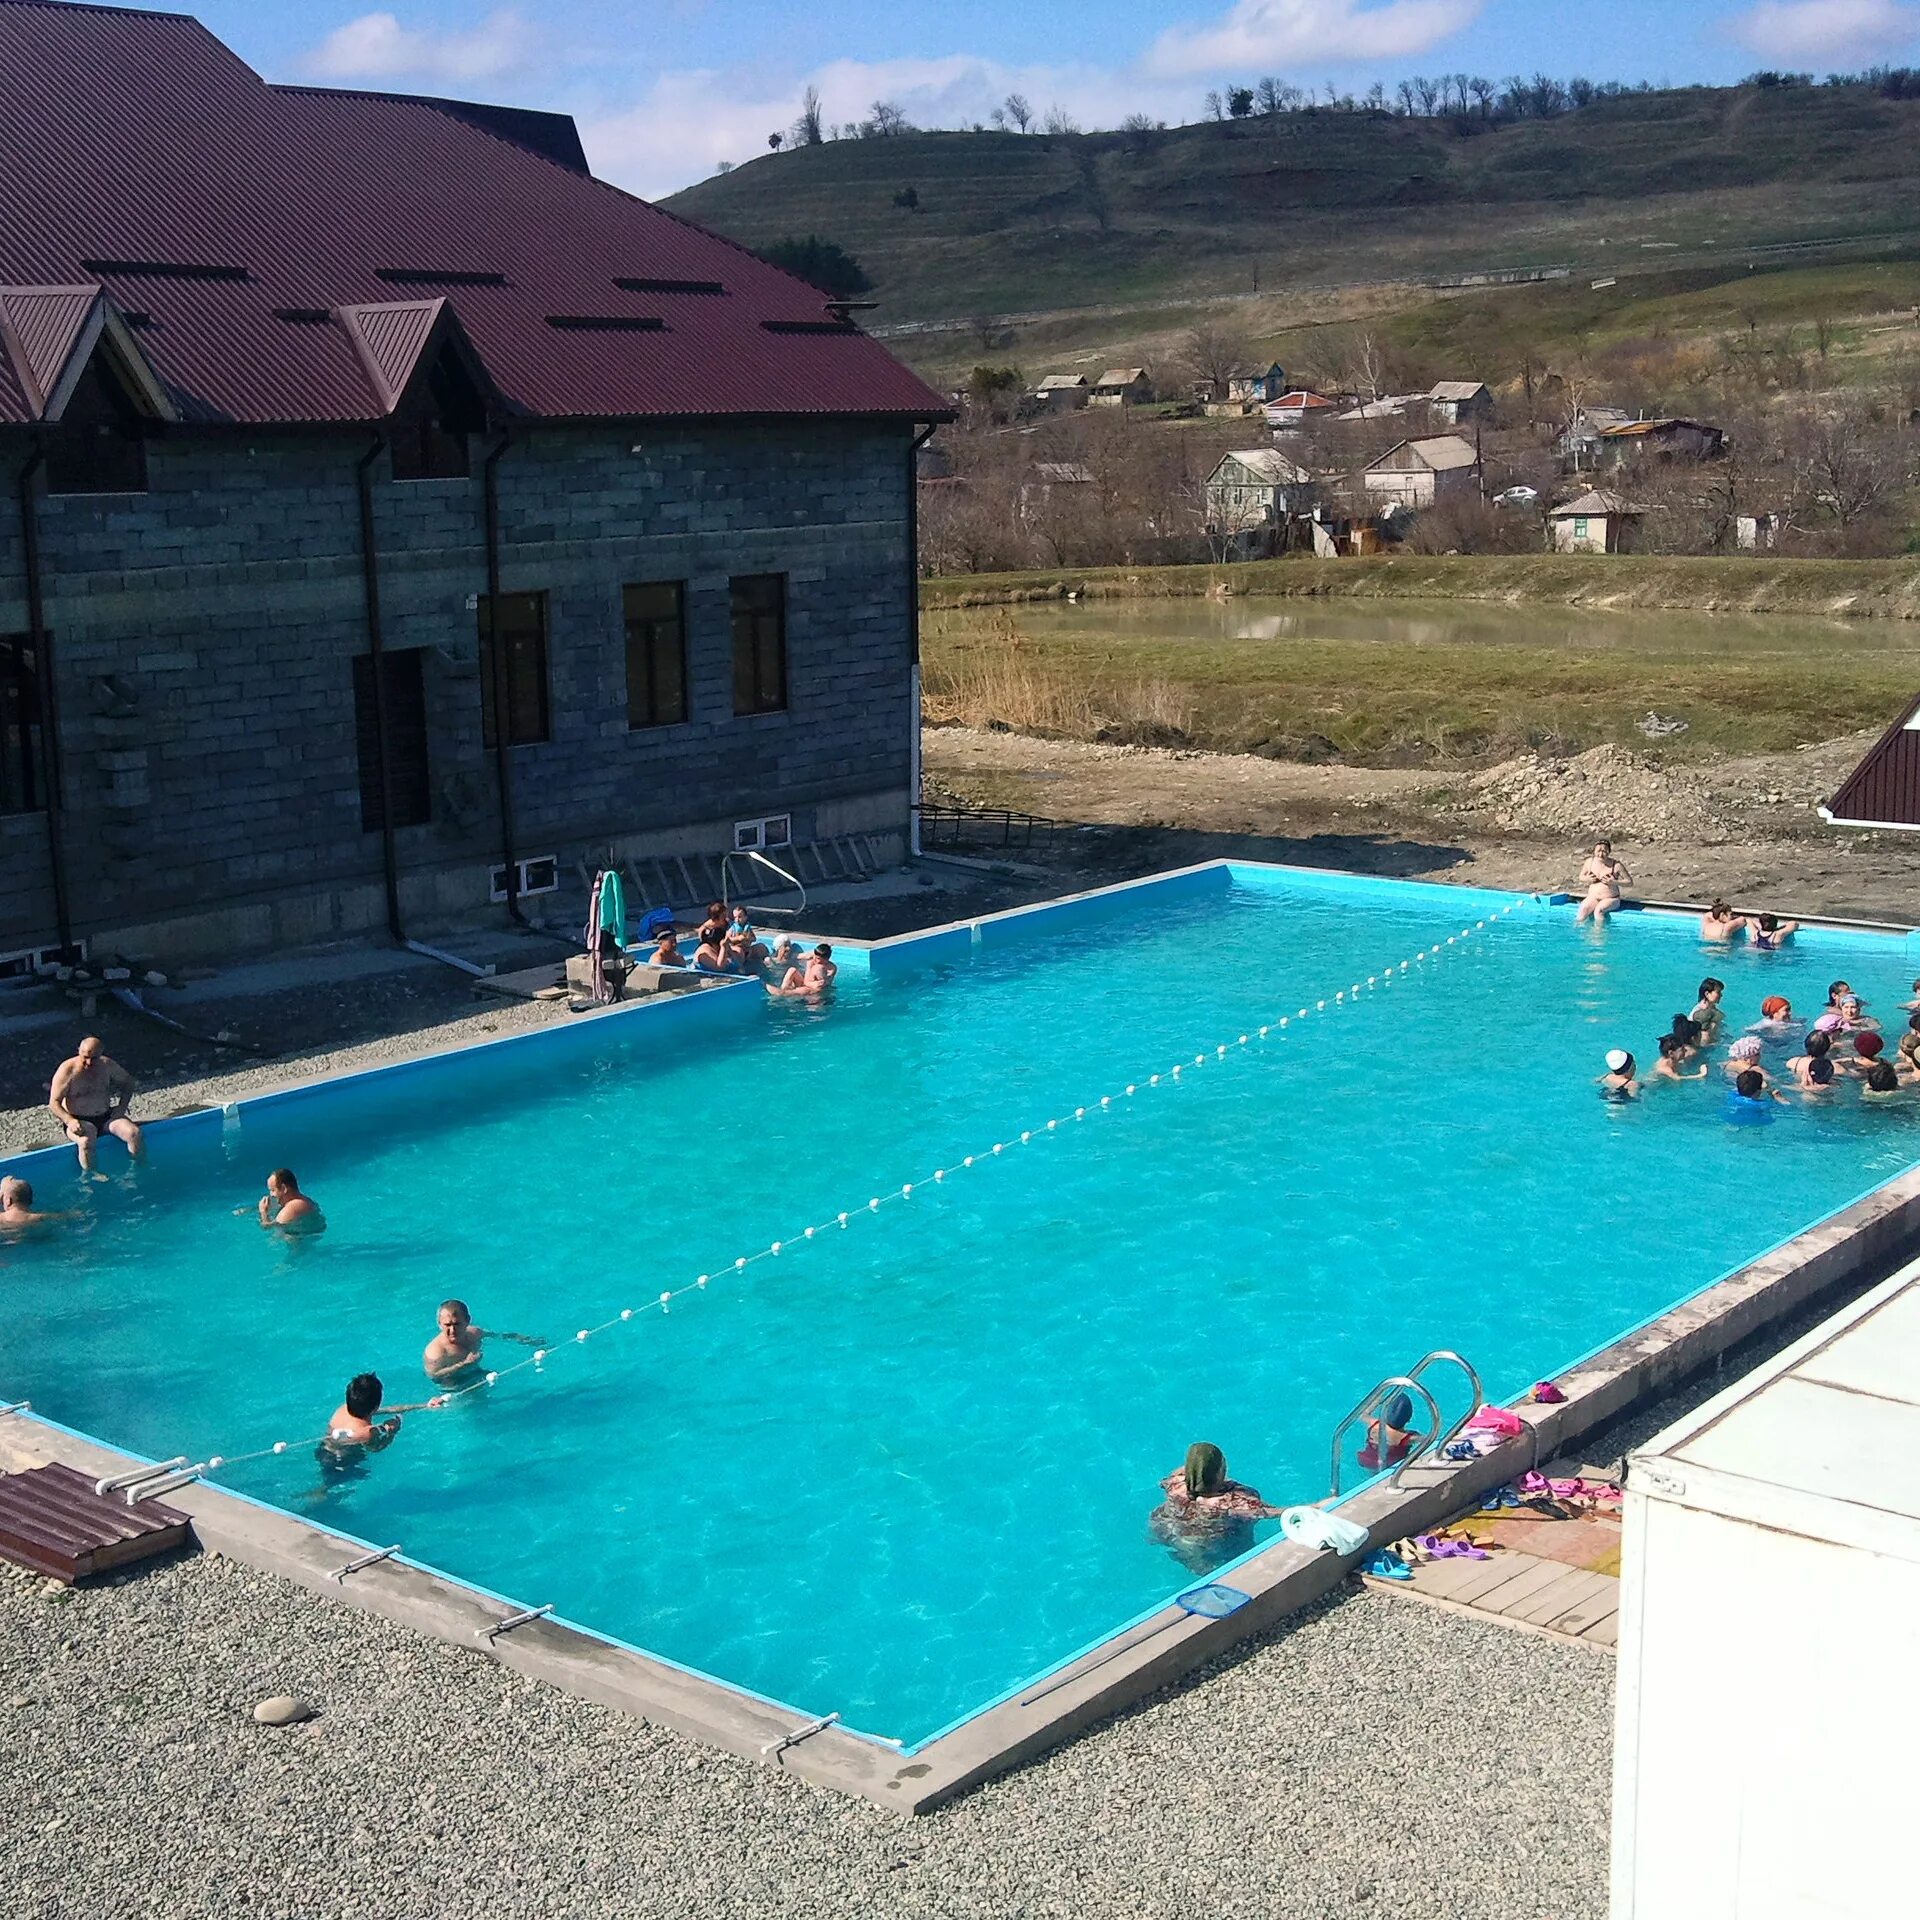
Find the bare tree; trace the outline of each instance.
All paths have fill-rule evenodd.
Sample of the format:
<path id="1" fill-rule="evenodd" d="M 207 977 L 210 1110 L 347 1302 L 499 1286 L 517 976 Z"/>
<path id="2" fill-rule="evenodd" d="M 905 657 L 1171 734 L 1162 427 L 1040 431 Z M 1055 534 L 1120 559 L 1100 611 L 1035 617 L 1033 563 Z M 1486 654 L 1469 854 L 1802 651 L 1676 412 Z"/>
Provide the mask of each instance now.
<path id="1" fill-rule="evenodd" d="M 1829 313 L 1823 312 L 1815 315 L 1813 322 L 1813 332 L 1815 348 L 1819 360 L 1824 364 L 1827 360 L 1833 343 L 1835 332 L 1834 317 Z"/>
<path id="2" fill-rule="evenodd" d="M 1433 117 L 1440 103 L 1442 85 L 1440 81 L 1423 76 L 1415 75 L 1412 82 L 1413 88 L 1418 101 L 1422 117 Z"/>
<path id="3" fill-rule="evenodd" d="M 876 101 L 871 105 L 869 117 L 862 127 L 862 133 L 870 137 L 892 138 L 911 130 L 903 109 L 896 103 L 885 99 Z"/>
<path id="4" fill-rule="evenodd" d="M 1148 149 L 1152 135 L 1160 126 L 1151 117 L 1143 113 L 1134 113 L 1127 116 L 1121 123 L 1121 131 L 1127 151 L 1139 155 Z"/>
<path id="5" fill-rule="evenodd" d="M 1468 90 L 1482 118 L 1490 118 L 1497 89 L 1494 82 L 1484 76 L 1470 76 L 1468 80 Z"/>
<path id="6" fill-rule="evenodd" d="M 804 90 L 799 114 L 790 132 L 792 143 L 797 146 L 811 146 L 823 143 L 822 102 L 817 88 L 810 85 Z"/>
<path id="7" fill-rule="evenodd" d="M 1023 134 L 1027 133 L 1033 123 L 1033 110 L 1028 100 L 1017 91 L 1008 95 L 1002 107 L 1006 120 L 1014 129 Z"/>
<path id="8" fill-rule="evenodd" d="M 1277 77 L 1269 75 L 1260 77 L 1254 90 L 1260 113 L 1271 116 L 1284 111 L 1284 97 L 1283 86 Z"/>
<path id="9" fill-rule="evenodd" d="M 1246 332 L 1228 320 L 1208 316 L 1182 336 L 1175 358 L 1176 367 L 1213 401 L 1225 401 L 1232 375 L 1247 370 L 1252 360 L 1252 346 Z"/>
<path id="10" fill-rule="evenodd" d="M 1379 400 L 1385 390 L 1387 377 L 1386 356 L 1375 336 L 1362 328 L 1349 334 L 1339 345 L 1337 364 L 1341 385 L 1371 401 Z"/>
<path id="11" fill-rule="evenodd" d="M 1417 103 L 1416 92 L 1412 80 L 1403 78 L 1396 83 L 1395 92 L 1399 111 L 1403 116 L 1411 117 L 1415 114 Z"/>
<path id="12" fill-rule="evenodd" d="M 1050 136 L 1077 134 L 1082 130 L 1062 106 L 1055 104 L 1048 109 L 1043 124 L 1043 131 Z"/>
<path id="13" fill-rule="evenodd" d="M 1866 408 L 1855 405 L 1804 418 L 1789 443 L 1795 483 L 1795 518 L 1803 521 L 1824 515 L 1845 531 L 1870 515 L 1908 482 L 1912 453 L 1885 423 L 1875 421 Z"/>
<path id="14" fill-rule="evenodd" d="M 1225 104 L 1222 94 L 1216 90 L 1209 90 L 1205 96 L 1205 108 L 1208 117 L 1216 121 L 1221 120 L 1225 117 Z"/>

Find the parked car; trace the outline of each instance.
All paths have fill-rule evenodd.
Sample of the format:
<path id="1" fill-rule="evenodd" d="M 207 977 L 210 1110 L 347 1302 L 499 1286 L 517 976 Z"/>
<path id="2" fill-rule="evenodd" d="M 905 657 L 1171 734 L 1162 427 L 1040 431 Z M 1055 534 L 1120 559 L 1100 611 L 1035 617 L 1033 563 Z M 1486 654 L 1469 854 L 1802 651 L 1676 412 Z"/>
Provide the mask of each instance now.
<path id="1" fill-rule="evenodd" d="M 1528 485 L 1520 484 L 1505 488 L 1493 496 L 1493 504 L 1499 507 L 1511 509 L 1532 507 L 1538 504 L 1541 496 L 1538 489 Z"/>

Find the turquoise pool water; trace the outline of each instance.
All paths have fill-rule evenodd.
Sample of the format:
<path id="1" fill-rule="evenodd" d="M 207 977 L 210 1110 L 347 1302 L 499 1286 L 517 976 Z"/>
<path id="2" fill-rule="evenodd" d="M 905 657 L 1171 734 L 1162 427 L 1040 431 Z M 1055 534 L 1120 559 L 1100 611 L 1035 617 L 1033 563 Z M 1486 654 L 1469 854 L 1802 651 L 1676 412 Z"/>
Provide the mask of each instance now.
<path id="1" fill-rule="evenodd" d="M 1901 940 L 1824 933 L 1777 957 L 1703 949 L 1688 923 L 1637 914 L 1597 933 L 1532 904 L 1361 997 L 933 1185 L 926 1175 L 1442 942 L 1497 904 L 1452 890 L 1239 874 L 1231 884 L 1146 891 L 876 978 L 849 967 L 831 1012 L 742 1002 L 687 1023 L 647 1013 L 246 1111 L 238 1128 L 156 1133 L 149 1167 L 90 1187 L 37 1163 L 41 1204 L 84 1208 L 80 1224 L 0 1249 L 0 1390 L 54 1419 L 155 1456 L 223 1454 L 320 1431 L 349 1373 L 376 1368 L 394 1401 L 426 1396 L 419 1360 L 441 1296 L 463 1295 L 482 1322 L 570 1344 L 446 1413 L 416 1416 L 356 1483 L 324 1493 L 304 1451 L 228 1471 L 227 1484 L 764 1695 L 916 1742 L 1192 1582 L 1146 1531 L 1158 1479 L 1203 1437 L 1274 1501 L 1324 1495 L 1329 1427 L 1372 1382 L 1438 1345 L 1459 1348 L 1505 1396 L 1655 1313 L 1920 1157 L 1920 1114 L 1843 1104 L 1749 1129 L 1726 1124 L 1719 1085 L 1662 1089 L 1629 1109 L 1605 1105 L 1590 1083 L 1609 1044 L 1651 1045 L 1708 969 L 1726 976 L 1735 1029 L 1775 990 L 1812 1009 L 1843 972 L 1892 1026 L 1914 970 Z M 232 1214 L 284 1160 L 327 1208 L 327 1234 L 289 1247 Z M 710 1288 L 579 1346 L 571 1334 L 704 1272 Z M 804 1241 L 798 1232 L 910 1181 L 914 1197 Z M 733 1276 L 730 1261 L 779 1237 L 786 1250 Z"/>

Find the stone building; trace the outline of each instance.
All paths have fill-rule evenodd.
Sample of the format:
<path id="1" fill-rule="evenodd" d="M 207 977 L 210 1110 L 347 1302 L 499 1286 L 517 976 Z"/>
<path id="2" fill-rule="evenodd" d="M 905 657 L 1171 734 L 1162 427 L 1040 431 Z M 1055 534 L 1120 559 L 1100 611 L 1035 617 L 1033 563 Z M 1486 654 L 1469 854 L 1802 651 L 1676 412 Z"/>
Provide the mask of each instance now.
<path id="1" fill-rule="evenodd" d="M 896 853 L 908 844 L 918 711 L 912 448 L 950 409 L 813 288 L 592 178 L 569 119 L 468 103 L 268 85 L 189 18 L 24 0 L 0 3 L 0 735 L 0 970 L 80 939 L 166 957 L 472 919 L 588 862 L 861 833 Z"/>

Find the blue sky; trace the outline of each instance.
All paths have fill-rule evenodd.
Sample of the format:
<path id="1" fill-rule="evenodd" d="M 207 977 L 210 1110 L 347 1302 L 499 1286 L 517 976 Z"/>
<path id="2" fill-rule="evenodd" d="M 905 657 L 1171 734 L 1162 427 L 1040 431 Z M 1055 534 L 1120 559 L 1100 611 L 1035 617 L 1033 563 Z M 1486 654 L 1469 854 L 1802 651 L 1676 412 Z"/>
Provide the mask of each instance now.
<path id="1" fill-rule="evenodd" d="M 934 7 L 894 0 L 561 0 L 384 0 L 184 0 L 208 25 L 268 78 L 439 92 L 574 112 L 596 172 L 642 194 L 661 195 L 765 149 L 766 133 L 791 121 L 804 86 L 818 86 L 832 122 L 862 117 L 876 97 L 897 100 L 918 125 L 967 125 L 1016 88 L 1041 112 L 1058 104 L 1084 126 L 1111 126 L 1134 110 L 1171 122 L 1198 118 L 1208 88 L 1272 73 L 1300 85 L 1332 81 L 1356 91 L 1415 72 L 1549 73 L 1652 82 L 1730 81 L 1763 64 L 1826 72 L 1884 61 L 1920 65 L 1920 0 L 1489 0 L 1051 0 L 946 0 Z"/>

